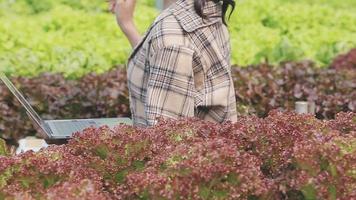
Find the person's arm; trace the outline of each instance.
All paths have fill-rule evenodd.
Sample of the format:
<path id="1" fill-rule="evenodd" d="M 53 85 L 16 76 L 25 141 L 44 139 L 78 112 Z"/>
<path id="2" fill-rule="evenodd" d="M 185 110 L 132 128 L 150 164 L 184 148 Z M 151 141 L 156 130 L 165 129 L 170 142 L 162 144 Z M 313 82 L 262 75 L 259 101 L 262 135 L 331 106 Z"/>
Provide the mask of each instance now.
<path id="1" fill-rule="evenodd" d="M 110 11 L 116 15 L 117 24 L 118 24 L 120 28 L 128 39 L 132 47 L 135 47 L 141 39 L 141 36 L 136 27 L 134 23 L 133 16 L 135 8 L 136 2 L 136 0 L 109 0 L 109 7 Z"/>
<path id="2" fill-rule="evenodd" d="M 194 51 L 186 47 L 175 45 L 170 45 L 161 48 L 155 51 L 149 61 L 149 72 L 145 105 L 145 112 L 149 127 L 152 126 L 158 122 L 157 117 L 178 119 L 180 117 L 194 117 L 195 99 L 195 89 L 193 73 L 193 59 Z"/>

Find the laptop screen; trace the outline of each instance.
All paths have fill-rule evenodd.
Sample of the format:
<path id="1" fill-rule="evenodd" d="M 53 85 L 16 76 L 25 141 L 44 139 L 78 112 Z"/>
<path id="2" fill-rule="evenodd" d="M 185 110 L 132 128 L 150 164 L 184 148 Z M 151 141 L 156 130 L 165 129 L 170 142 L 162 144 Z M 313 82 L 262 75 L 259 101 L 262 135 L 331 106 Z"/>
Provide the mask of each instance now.
<path id="1" fill-rule="evenodd" d="M 19 101 L 26 110 L 32 119 L 33 119 L 41 128 L 43 124 L 43 120 L 41 118 L 24 97 L 17 89 L 13 84 L 6 76 L 4 73 L 0 72 L 0 78 L 12 93 Z"/>

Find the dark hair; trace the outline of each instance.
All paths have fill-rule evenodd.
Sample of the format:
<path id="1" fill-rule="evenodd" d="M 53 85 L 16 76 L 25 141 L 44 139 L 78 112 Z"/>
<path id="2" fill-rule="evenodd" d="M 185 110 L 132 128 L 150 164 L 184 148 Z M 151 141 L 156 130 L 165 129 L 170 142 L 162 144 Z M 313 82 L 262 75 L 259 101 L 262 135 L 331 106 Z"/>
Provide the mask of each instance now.
<path id="1" fill-rule="evenodd" d="M 229 20 L 235 8 L 235 1 L 233 0 L 210 0 L 216 3 L 223 2 L 222 5 L 222 19 L 224 24 L 227 25 L 225 17 L 227 11 L 229 6 L 233 7 L 229 15 Z M 194 0 L 194 4 L 195 10 L 200 17 L 205 18 L 207 18 L 206 17 L 203 12 L 204 4 L 205 6 L 206 1 L 210 1 L 208 0 Z"/>

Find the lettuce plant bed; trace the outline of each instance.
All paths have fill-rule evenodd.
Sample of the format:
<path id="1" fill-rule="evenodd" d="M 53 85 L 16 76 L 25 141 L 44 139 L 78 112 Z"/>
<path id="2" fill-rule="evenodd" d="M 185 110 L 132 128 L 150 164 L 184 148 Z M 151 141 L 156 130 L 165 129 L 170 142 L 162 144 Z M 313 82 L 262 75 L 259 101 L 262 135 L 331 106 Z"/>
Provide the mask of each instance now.
<path id="1" fill-rule="evenodd" d="M 239 115 L 253 114 L 264 118 L 269 111 L 274 109 L 293 110 L 296 101 L 313 100 L 316 104 L 316 117 L 320 119 L 333 119 L 338 112 L 356 112 L 356 86 L 355 49 L 348 54 L 340 56 L 331 68 L 319 68 L 313 63 L 308 61 L 298 62 L 288 62 L 277 65 L 262 64 L 254 66 L 242 67 L 232 66 L 232 75 L 234 83 L 237 103 L 237 108 Z M 13 77 L 12 80 L 19 89 L 23 92 L 30 102 L 43 118 L 48 119 L 117 117 L 130 117 L 129 101 L 126 70 L 121 67 L 100 75 L 92 73 L 76 80 L 67 80 L 60 74 L 45 73 L 33 78 L 23 77 Z M 8 141 L 18 140 L 22 137 L 37 134 L 24 110 L 19 103 L 4 85 L 0 83 L 0 136 Z"/>
<path id="2" fill-rule="evenodd" d="M 103 0 L 0 0 L 0 70 L 16 75 L 29 76 L 34 76 L 47 71 L 64 73 L 67 78 L 78 78 L 90 72 L 102 73 L 111 69 L 114 65 L 126 63 L 127 58 L 131 51 L 130 45 L 123 33 L 117 27 L 114 16 L 107 11 L 107 2 Z M 243 66 L 253 63 L 257 64 L 264 60 L 274 63 L 290 60 L 312 59 L 320 65 L 327 66 L 335 55 L 356 47 L 356 0 L 277 0 L 249 1 L 237 0 L 235 11 L 229 21 L 229 30 L 231 37 L 232 57 L 230 62 Z M 135 21 L 140 33 L 144 33 L 160 12 L 153 7 L 155 0 L 139 0 L 135 16 Z"/>
<path id="3" fill-rule="evenodd" d="M 343 199 L 348 200 L 355 197 L 356 137 L 356 113 L 339 113 L 334 120 L 319 120 L 309 115 L 302 115 L 273 111 L 264 119 L 251 116 L 240 117 L 237 123 L 228 122 L 217 124 L 194 118 L 182 118 L 178 120 L 163 119 L 154 127 L 144 129 L 122 124 L 111 130 L 106 127 L 85 129 L 82 133 L 77 133 L 67 145 L 51 146 L 36 153 L 29 152 L 15 156 L 0 156 L 0 198 L 37 199 Z"/>

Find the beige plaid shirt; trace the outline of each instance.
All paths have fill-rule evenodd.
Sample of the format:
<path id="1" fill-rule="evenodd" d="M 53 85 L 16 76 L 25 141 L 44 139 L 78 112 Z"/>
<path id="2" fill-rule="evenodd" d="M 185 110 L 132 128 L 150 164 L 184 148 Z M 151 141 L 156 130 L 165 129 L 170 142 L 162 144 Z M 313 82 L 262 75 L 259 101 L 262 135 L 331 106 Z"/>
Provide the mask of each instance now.
<path id="1" fill-rule="evenodd" d="M 142 127 L 152 126 L 157 123 L 157 117 L 177 119 L 181 117 L 197 117 L 209 121 L 220 123 L 227 120 L 235 122 L 237 118 L 235 92 L 231 75 L 229 34 L 226 26 L 222 24 L 221 13 L 221 5 L 208 0 L 203 10 L 208 19 L 202 19 L 195 13 L 193 0 L 178 0 L 158 16 L 145 34 L 142 40 L 135 47 L 128 60 L 127 71 L 130 105 L 134 125 Z"/>

